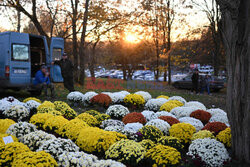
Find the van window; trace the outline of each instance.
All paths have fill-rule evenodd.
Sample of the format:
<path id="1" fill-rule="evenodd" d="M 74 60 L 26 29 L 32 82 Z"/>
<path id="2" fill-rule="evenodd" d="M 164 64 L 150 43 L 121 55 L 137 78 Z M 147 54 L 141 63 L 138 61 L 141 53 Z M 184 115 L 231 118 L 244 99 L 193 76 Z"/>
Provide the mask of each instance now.
<path id="1" fill-rule="evenodd" d="M 13 44 L 12 47 L 12 60 L 23 61 L 28 61 L 29 59 L 29 49 L 28 45 L 18 44 Z"/>
<path id="2" fill-rule="evenodd" d="M 62 49 L 60 48 L 53 48 L 53 50 L 52 61 L 59 60 L 61 59 L 62 51 Z"/>

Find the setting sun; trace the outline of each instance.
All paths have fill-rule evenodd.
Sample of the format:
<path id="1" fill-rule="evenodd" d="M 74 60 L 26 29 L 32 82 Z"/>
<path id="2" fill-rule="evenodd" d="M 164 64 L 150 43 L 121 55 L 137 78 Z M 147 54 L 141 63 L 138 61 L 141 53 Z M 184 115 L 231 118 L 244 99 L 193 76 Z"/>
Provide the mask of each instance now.
<path id="1" fill-rule="evenodd" d="M 130 33 L 126 35 L 125 38 L 126 41 L 132 43 L 137 43 L 141 41 L 141 39 L 139 38 L 140 37 L 135 34 Z"/>

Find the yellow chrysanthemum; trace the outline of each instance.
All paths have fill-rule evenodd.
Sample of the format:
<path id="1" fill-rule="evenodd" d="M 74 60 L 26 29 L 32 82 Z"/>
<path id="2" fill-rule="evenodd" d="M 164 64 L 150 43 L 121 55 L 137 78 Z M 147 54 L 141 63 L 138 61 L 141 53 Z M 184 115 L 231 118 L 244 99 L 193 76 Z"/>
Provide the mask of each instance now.
<path id="1" fill-rule="evenodd" d="M 145 100 L 144 100 L 143 96 L 136 94 L 129 94 L 125 96 L 124 101 L 126 104 L 130 105 L 139 106 L 143 106 L 145 104 Z"/>
<path id="2" fill-rule="evenodd" d="M 83 113 L 79 115 L 75 118 L 77 118 L 85 122 L 90 126 L 98 126 L 99 124 L 99 123 L 95 117 L 91 115 L 86 113 Z"/>
<path id="3" fill-rule="evenodd" d="M 202 130 L 200 131 L 199 131 L 193 134 L 192 138 L 190 139 L 193 140 L 200 139 L 209 138 L 214 139 L 215 138 L 212 132 L 211 132 L 207 130 Z"/>
<path id="4" fill-rule="evenodd" d="M 61 116 L 53 116 L 55 117 L 48 118 L 45 122 L 43 126 L 43 129 L 46 131 L 50 131 L 54 132 L 58 134 L 60 133 L 59 128 L 61 127 L 68 122 L 68 120 Z"/>
<path id="5" fill-rule="evenodd" d="M 22 101 L 25 103 L 30 100 L 33 100 L 39 103 L 42 103 L 40 99 L 33 97 L 30 97 L 26 98 Z"/>
<path id="6" fill-rule="evenodd" d="M 31 117 L 29 122 L 37 126 L 37 128 L 42 128 L 42 127 L 46 121 L 48 119 L 54 117 L 54 115 L 47 113 L 39 113 L 37 114 L 36 114 Z"/>
<path id="7" fill-rule="evenodd" d="M 163 95 L 161 95 L 156 98 L 162 98 L 169 99 L 169 96 Z"/>
<path id="8" fill-rule="evenodd" d="M 160 111 L 166 111 L 170 112 L 173 108 L 182 106 L 185 105 L 181 102 L 177 100 L 170 100 L 165 103 L 160 107 Z"/>
<path id="9" fill-rule="evenodd" d="M 231 147 L 231 130 L 229 127 L 224 130 L 220 132 L 219 133 L 216 137 L 218 141 L 222 142 L 226 147 Z"/>
<path id="10" fill-rule="evenodd" d="M 0 119 L 0 133 L 5 133 L 6 131 L 11 125 L 16 123 L 16 122 L 10 119 Z"/>
<path id="11" fill-rule="evenodd" d="M 170 136 L 176 137 L 179 138 L 182 143 L 189 143 L 193 135 L 196 131 L 195 127 L 188 123 L 179 123 L 172 125 L 172 126 L 169 130 Z"/>

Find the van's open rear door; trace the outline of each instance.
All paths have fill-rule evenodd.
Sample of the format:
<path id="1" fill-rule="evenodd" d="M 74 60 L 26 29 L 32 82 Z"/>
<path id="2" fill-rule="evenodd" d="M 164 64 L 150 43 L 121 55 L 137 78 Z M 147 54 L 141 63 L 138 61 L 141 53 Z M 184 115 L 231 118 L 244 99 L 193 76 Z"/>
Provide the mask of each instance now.
<path id="1" fill-rule="evenodd" d="M 51 39 L 50 52 L 50 56 L 51 62 L 55 61 L 56 60 L 60 60 L 62 57 L 64 50 L 64 40 L 63 38 L 53 37 Z M 57 65 L 52 65 L 50 71 L 51 74 L 50 74 L 53 81 L 54 82 L 63 82 L 63 79 L 61 74 L 61 70 L 59 66 Z"/>

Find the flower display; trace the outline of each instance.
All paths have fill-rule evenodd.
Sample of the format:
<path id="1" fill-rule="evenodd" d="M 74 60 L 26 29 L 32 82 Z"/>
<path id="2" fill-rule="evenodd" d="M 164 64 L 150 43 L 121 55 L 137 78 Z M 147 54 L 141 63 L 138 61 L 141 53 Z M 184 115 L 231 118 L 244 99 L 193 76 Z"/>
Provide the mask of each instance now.
<path id="1" fill-rule="evenodd" d="M 186 103 L 185 106 L 186 107 L 195 107 L 201 110 L 206 110 L 206 109 L 205 105 L 200 102 L 196 101 L 190 101 Z"/>
<path id="2" fill-rule="evenodd" d="M 38 151 L 40 152 L 25 152 L 21 154 L 18 154 L 16 158 L 14 160 L 12 166 L 14 167 L 18 167 L 23 166 L 21 167 L 28 166 L 35 166 L 39 165 L 41 166 L 57 167 L 58 165 L 56 161 L 51 156 L 51 155 L 43 151 Z"/>
<path id="3" fill-rule="evenodd" d="M 55 105 L 51 102 L 49 101 L 45 101 L 36 109 L 39 110 L 37 111 L 42 110 L 42 108 L 51 108 L 55 109 Z"/>
<path id="4" fill-rule="evenodd" d="M 65 152 L 60 155 L 59 154 L 58 160 L 58 164 L 59 166 L 68 167 L 92 167 L 93 163 L 97 162 L 98 160 L 98 158 L 96 156 L 84 153 L 85 152 Z"/>
<path id="5" fill-rule="evenodd" d="M 161 116 L 169 116 L 175 118 L 176 118 L 175 115 L 172 114 L 166 111 L 160 111 L 155 113 L 156 118 L 159 118 Z"/>
<path id="6" fill-rule="evenodd" d="M 2 112 L 13 106 L 18 105 L 22 105 L 26 104 L 21 102 L 15 98 L 11 96 L 7 97 L 6 97 L 0 100 L 0 116 Z"/>
<path id="7" fill-rule="evenodd" d="M 125 133 L 126 137 L 128 134 L 126 132 L 128 131 L 124 132 L 123 131 L 124 127 L 118 126 L 107 126 L 107 127 L 103 129 L 106 131 L 110 131 L 122 133 L 122 132 Z"/>
<path id="8" fill-rule="evenodd" d="M 160 119 L 155 119 L 153 120 L 152 120 L 146 123 L 146 125 L 151 125 L 156 127 L 162 131 L 165 135 L 168 135 L 170 127 L 170 126 L 167 122 Z"/>
<path id="9" fill-rule="evenodd" d="M 197 132 L 203 128 L 204 127 L 203 123 L 199 120 L 191 117 L 183 117 L 178 120 L 182 123 L 183 122 L 188 123 L 194 126 L 196 130 L 196 132 Z"/>
<path id="10" fill-rule="evenodd" d="M 68 119 L 72 119 L 76 117 L 77 114 L 76 113 L 68 104 L 62 101 L 56 101 L 54 102 L 55 108 L 56 110 L 62 113 L 63 116 Z"/>
<path id="11" fill-rule="evenodd" d="M 109 160 L 100 160 L 94 163 L 93 163 L 91 167 L 127 167 L 125 165 L 119 162 L 113 160 L 107 159 Z"/>
<path id="12" fill-rule="evenodd" d="M 10 126 L 16 123 L 16 122 L 10 119 L 0 119 L 0 133 L 3 133 L 4 134 Z"/>
<path id="13" fill-rule="evenodd" d="M 150 149 L 146 152 L 145 158 L 148 163 L 153 166 L 173 166 L 178 164 L 181 158 L 181 153 L 176 149 L 172 147 L 166 146 L 160 144 Z"/>
<path id="14" fill-rule="evenodd" d="M 218 133 L 218 135 L 216 137 L 217 140 L 221 142 L 227 147 L 231 147 L 231 130 L 229 127 L 224 130 Z"/>
<path id="15" fill-rule="evenodd" d="M 12 135 L 18 138 L 19 140 L 22 139 L 23 136 L 29 133 L 33 132 L 37 130 L 35 125 L 25 122 L 19 122 L 14 124 L 13 124 L 7 129 L 6 133 L 10 135 Z"/>
<path id="16" fill-rule="evenodd" d="M 170 136 L 172 136 L 178 138 L 179 138 L 182 143 L 189 143 L 193 135 L 196 131 L 195 127 L 188 123 L 177 123 L 179 124 L 174 124 L 169 130 Z"/>
<path id="17" fill-rule="evenodd" d="M 86 113 L 83 113 L 79 115 L 75 118 L 77 118 L 85 122 L 90 126 L 99 126 L 99 123 L 95 117 L 91 115 Z"/>
<path id="18" fill-rule="evenodd" d="M 119 141 L 110 146 L 110 148 L 105 152 L 106 158 L 110 158 L 123 163 L 130 166 L 137 166 L 138 163 L 143 159 L 146 152 L 145 153 L 145 148 L 143 147 L 138 143 L 132 140 L 124 139 L 123 139 Z"/>
<path id="19" fill-rule="evenodd" d="M 208 123 L 209 119 L 210 121 L 211 115 L 210 113 L 203 110 L 197 110 L 193 111 L 190 115 L 190 117 L 192 117 L 198 119 L 204 124 Z"/>
<path id="20" fill-rule="evenodd" d="M 90 99 L 90 102 L 93 104 L 102 105 L 100 106 L 108 107 L 112 102 L 112 100 L 109 95 L 104 94 L 100 93 L 102 94 L 99 94 L 95 96 Z"/>
<path id="21" fill-rule="evenodd" d="M 146 119 L 145 118 L 141 113 L 133 112 L 128 114 L 121 120 L 125 123 L 124 124 L 130 123 L 134 123 L 138 122 L 142 124 L 145 124 L 146 123 Z"/>
<path id="22" fill-rule="evenodd" d="M 60 133 L 59 128 L 61 127 L 69 121 L 62 116 L 53 116 L 55 117 L 48 118 L 45 122 L 43 126 L 43 129 L 46 131 L 59 134 Z"/>
<path id="23" fill-rule="evenodd" d="M 118 126 L 123 127 L 126 125 L 121 121 L 119 120 L 109 119 L 108 120 L 104 120 L 100 126 L 100 127 L 104 129 L 105 128 L 111 126 Z"/>
<path id="24" fill-rule="evenodd" d="M 56 110 L 52 108 L 46 107 L 41 108 L 38 112 L 37 110 L 37 113 L 46 113 L 51 114 L 55 116 L 62 116 L 62 113 L 61 112 Z"/>
<path id="25" fill-rule="evenodd" d="M 208 123 L 204 126 L 202 130 L 208 130 L 215 134 L 216 135 L 221 131 L 225 130 L 227 128 L 226 124 L 219 122 L 212 122 Z"/>
<path id="26" fill-rule="evenodd" d="M 13 106 L 3 112 L 3 116 L 4 114 L 6 118 L 9 118 L 17 121 L 21 121 L 25 119 L 27 119 L 27 117 L 28 117 L 30 113 L 29 108 L 28 110 L 25 106 L 21 105 L 17 105 Z"/>
<path id="27" fill-rule="evenodd" d="M 182 117 L 189 117 L 192 112 L 198 109 L 194 107 L 175 107 L 177 108 L 173 108 L 170 112 L 171 114 L 175 115 L 177 119 L 181 118 Z"/>
<path id="28" fill-rule="evenodd" d="M 153 111 L 145 110 L 142 112 L 141 113 L 146 119 L 146 121 L 149 121 L 153 119 L 156 119 L 157 117 Z"/>
<path id="29" fill-rule="evenodd" d="M 29 147 L 32 151 L 36 151 L 45 141 L 53 139 L 55 139 L 57 138 L 53 135 L 52 135 L 40 130 L 34 132 L 32 132 L 25 135 L 23 137 L 21 140 L 21 142 Z"/>
<path id="30" fill-rule="evenodd" d="M 140 143 L 142 147 L 144 147 L 146 151 L 150 149 L 155 146 L 157 145 L 151 140 L 149 139 L 145 139 L 139 142 Z"/>
<path id="31" fill-rule="evenodd" d="M 111 118 L 120 119 L 121 119 L 126 115 L 130 112 L 129 111 L 128 108 L 121 105 L 113 105 L 111 106 L 107 109 L 106 114 L 111 116 Z"/>
<path id="32" fill-rule="evenodd" d="M 160 119 L 167 122 L 171 127 L 174 123 L 175 124 L 180 123 L 180 121 L 173 117 L 169 116 L 159 116 L 161 117 L 157 117 Z"/>
<path id="33" fill-rule="evenodd" d="M 37 151 L 44 151 L 48 153 L 54 158 L 57 160 L 58 160 L 60 154 L 64 153 L 65 152 L 75 152 L 79 151 L 79 147 L 69 139 L 54 138 L 56 139 L 51 139 L 43 142 L 43 143 L 39 148 Z"/>
<path id="34" fill-rule="evenodd" d="M 90 99 L 99 94 L 95 93 L 97 92 L 89 91 L 91 92 L 86 92 L 83 97 L 82 100 L 83 105 L 86 106 L 87 106 L 91 104 Z"/>
<path id="35" fill-rule="evenodd" d="M 59 131 L 59 133 L 62 137 L 66 137 L 72 140 L 72 141 L 76 141 L 76 139 L 77 139 L 81 129 L 88 127 L 90 126 L 85 122 L 81 120 L 76 118 L 77 119 L 73 119 L 69 121 L 60 127 L 58 131 Z"/>
<path id="36" fill-rule="evenodd" d="M 210 118 L 209 122 L 220 122 L 225 123 L 228 127 L 229 125 L 229 121 L 226 114 L 221 113 L 219 114 L 215 114 Z"/>
<path id="37" fill-rule="evenodd" d="M 129 106 L 141 108 L 145 104 L 145 100 L 144 100 L 143 96 L 142 96 L 138 94 L 130 94 L 126 95 L 124 99 L 124 103 Z"/>
<path id="38" fill-rule="evenodd" d="M 129 123 L 125 125 L 123 131 L 133 131 L 135 133 L 139 131 L 143 126 L 143 124 L 139 123 Z"/>
<path id="39" fill-rule="evenodd" d="M 175 137 L 169 136 L 163 136 L 157 140 L 157 143 L 160 144 L 167 146 L 173 147 L 174 148 L 181 152 L 184 147 L 179 139 Z"/>
<path id="40" fill-rule="evenodd" d="M 18 154 L 22 154 L 26 152 L 30 152 L 30 149 L 25 145 L 21 143 L 17 142 L 13 142 L 11 143 L 10 143 L 6 145 L 0 145 L 0 166 L 7 166 L 5 167 L 10 166 L 12 166 L 13 161 L 17 156 Z"/>
<path id="41" fill-rule="evenodd" d="M 127 91 L 123 91 L 125 90 L 118 92 L 120 93 L 126 96 L 126 95 L 131 94 Z"/>
<path id="42" fill-rule="evenodd" d="M 223 110 L 219 108 L 212 108 L 205 111 L 209 112 L 212 116 L 218 114 L 222 114 L 227 115 L 227 113 Z"/>
<path id="43" fill-rule="evenodd" d="M 196 157 L 196 156 L 200 157 L 202 161 L 206 162 L 206 166 L 215 167 L 222 166 L 224 162 L 230 160 L 229 154 L 228 153 L 224 145 L 218 141 L 214 140 L 216 139 L 205 138 L 203 139 L 197 139 L 193 141 L 192 142 L 189 147 L 187 154 L 188 155 L 192 157 L 194 160 Z"/>
<path id="44" fill-rule="evenodd" d="M 158 95 L 156 99 L 161 98 L 169 99 L 169 96 L 163 95 L 159 95 L 159 97 Z"/>
<path id="45" fill-rule="evenodd" d="M 151 99 L 147 101 L 144 108 L 146 109 L 144 110 L 146 110 L 155 111 L 153 112 L 159 111 L 161 106 L 168 101 L 167 99 L 163 98 L 159 98 L 155 99 Z"/>
<path id="46" fill-rule="evenodd" d="M 183 103 L 177 100 L 170 100 L 165 103 L 160 107 L 160 111 L 165 111 L 170 112 L 173 108 L 183 106 Z"/>
<path id="47" fill-rule="evenodd" d="M 23 103 L 26 103 L 31 100 L 35 101 L 41 104 L 42 103 L 40 99 L 33 97 L 27 97 L 29 98 L 25 98 L 23 101 Z"/>
<path id="48" fill-rule="evenodd" d="M 84 96 L 81 92 L 77 91 L 73 91 L 75 92 L 70 92 L 67 96 L 67 100 L 69 100 L 71 102 L 79 103 L 83 101 Z"/>
<path id="49" fill-rule="evenodd" d="M 11 138 L 12 138 L 14 142 L 18 142 L 18 140 L 15 136 L 3 133 L 0 133 L 0 146 L 3 145 L 5 145 L 5 143 L 3 139 L 3 137 L 11 136 Z"/>
<path id="50" fill-rule="evenodd" d="M 170 100 L 175 100 L 179 101 L 184 104 L 186 104 L 186 101 L 183 97 L 179 96 L 173 96 L 168 99 Z"/>
<path id="51" fill-rule="evenodd" d="M 139 92 L 135 92 L 134 94 L 141 95 L 144 99 L 146 102 L 152 98 L 152 97 L 148 92 L 142 91 L 137 91 Z"/>
<path id="52" fill-rule="evenodd" d="M 23 105 L 28 109 L 31 110 L 36 110 L 41 103 L 38 102 L 34 100 L 30 100 L 28 101 Z"/>
<path id="53" fill-rule="evenodd" d="M 193 134 L 192 138 L 191 139 L 191 140 L 202 139 L 207 138 L 211 138 L 211 139 L 215 138 L 212 132 L 211 132 L 207 130 L 203 130 L 199 131 Z"/>
<path id="54" fill-rule="evenodd" d="M 101 114 L 101 113 L 95 110 L 90 110 L 83 112 L 91 115 L 95 117 L 96 116 Z"/>
<path id="55" fill-rule="evenodd" d="M 99 114 L 95 116 L 94 116 L 97 120 L 99 125 L 100 123 L 101 125 L 102 121 L 107 120 L 111 118 L 108 114 Z"/>
<path id="56" fill-rule="evenodd" d="M 124 102 L 124 99 L 127 94 L 126 94 L 119 92 L 115 92 L 113 93 L 112 93 L 111 97 L 113 105 L 114 104 L 120 104 Z"/>
<path id="57" fill-rule="evenodd" d="M 36 114 L 31 117 L 29 122 L 35 125 L 36 125 L 37 128 L 42 128 L 45 123 L 47 119 L 54 117 L 54 115 L 46 113 L 39 113 L 37 114 Z"/>
<path id="58" fill-rule="evenodd" d="M 149 139 L 153 141 L 157 141 L 157 139 L 161 137 L 162 135 L 163 137 L 163 132 L 161 130 L 154 126 L 150 125 L 145 125 L 147 126 L 143 126 L 139 131 L 142 135 L 142 139 Z"/>
<path id="59" fill-rule="evenodd" d="M 90 127 L 89 128 L 85 128 L 81 130 L 77 140 L 76 142 L 79 147 L 83 150 L 89 153 L 97 153 L 101 154 L 105 152 L 111 145 L 117 141 L 121 140 L 122 138 L 126 138 L 126 136 L 116 132 L 106 131 L 103 130 L 98 128 Z"/>

